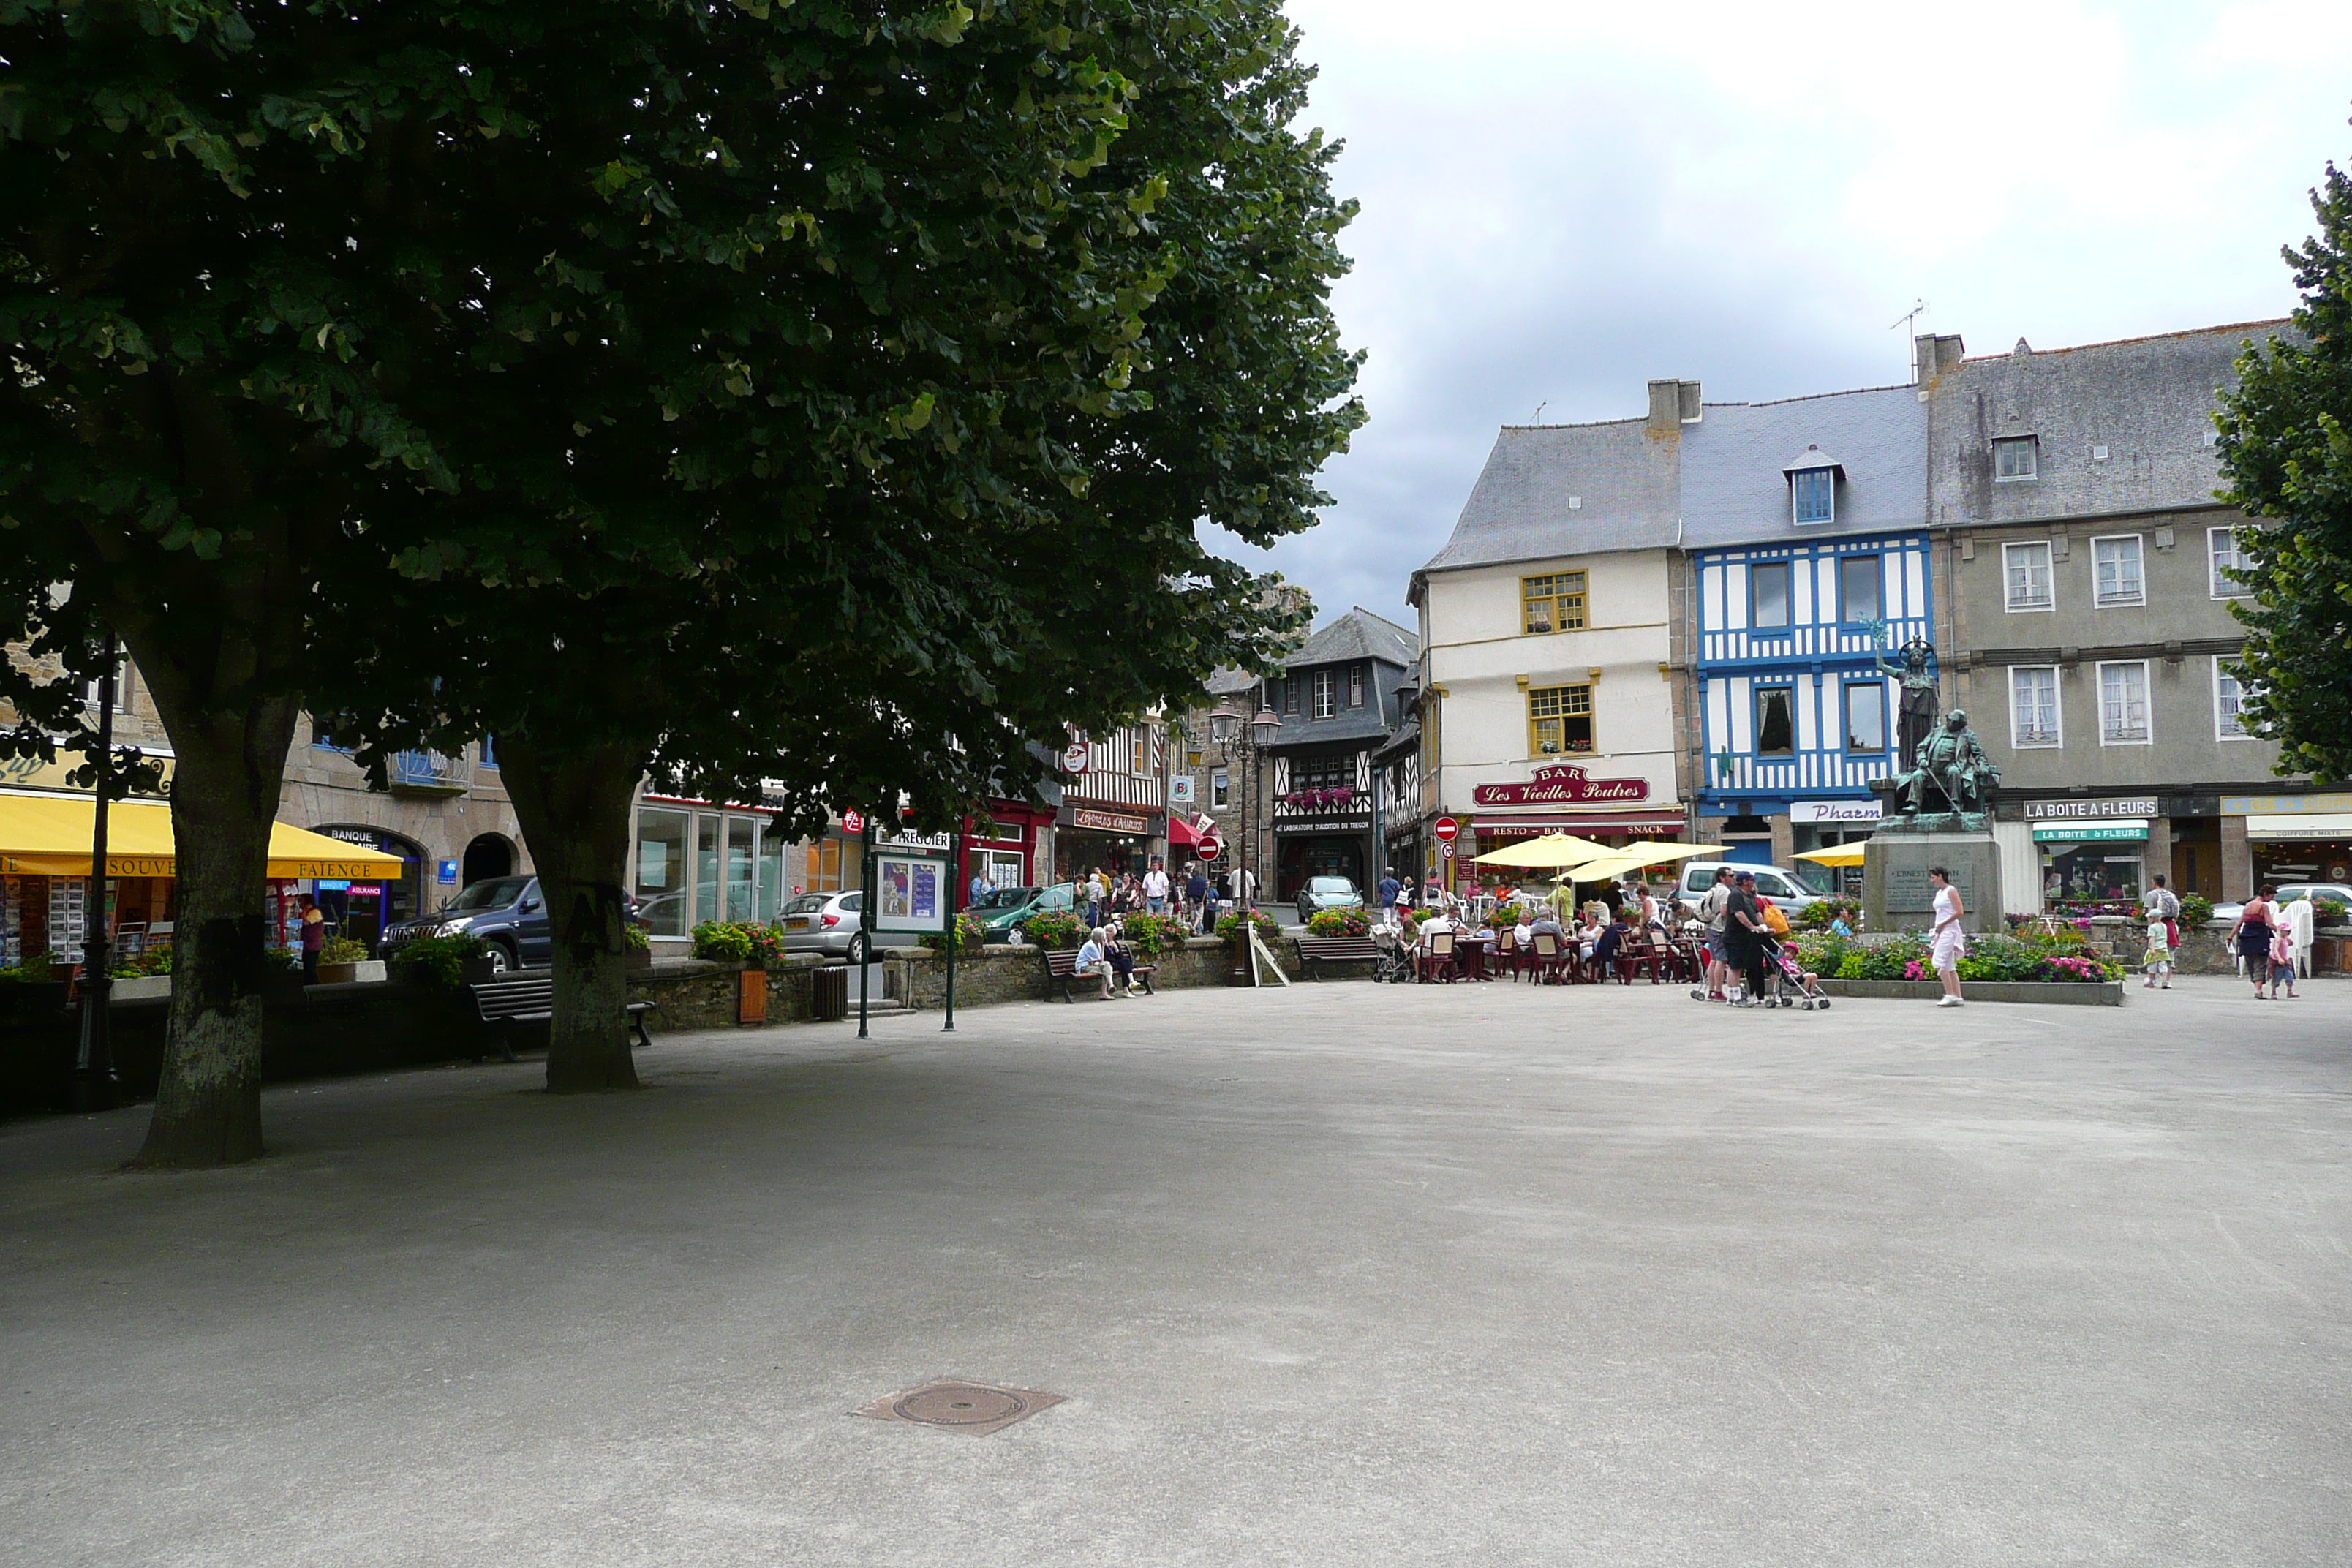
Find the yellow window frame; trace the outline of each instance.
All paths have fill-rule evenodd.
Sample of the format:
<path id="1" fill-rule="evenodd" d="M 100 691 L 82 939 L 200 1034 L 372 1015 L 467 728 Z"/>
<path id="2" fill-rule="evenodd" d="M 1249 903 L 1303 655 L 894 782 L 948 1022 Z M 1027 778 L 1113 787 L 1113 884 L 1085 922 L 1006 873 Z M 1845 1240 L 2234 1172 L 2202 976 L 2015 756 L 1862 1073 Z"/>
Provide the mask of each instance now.
<path id="1" fill-rule="evenodd" d="M 1584 629 L 1587 618 L 1587 573 L 1578 570 L 1523 577 L 1521 581 L 1522 626 L 1524 635 L 1545 635 L 1551 632 Z"/>
<path id="2" fill-rule="evenodd" d="M 1528 751 L 1531 757 L 1590 753 L 1595 750 L 1595 741 L 1591 735 L 1592 710 L 1590 683 L 1528 689 Z M 1566 721 L 1574 717 L 1586 719 L 1588 736 L 1582 746 L 1571 745 L 1568 736 Z"/>

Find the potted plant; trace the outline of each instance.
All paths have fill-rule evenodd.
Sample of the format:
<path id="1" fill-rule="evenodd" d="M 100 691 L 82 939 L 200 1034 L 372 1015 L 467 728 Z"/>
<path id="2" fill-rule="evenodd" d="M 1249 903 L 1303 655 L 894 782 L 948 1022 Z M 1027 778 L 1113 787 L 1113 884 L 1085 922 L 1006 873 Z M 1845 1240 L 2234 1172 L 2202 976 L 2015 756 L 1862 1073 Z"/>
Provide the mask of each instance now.
<path id="1" fill-rule="evenodd" d="M 642 925 L 633 922 L 625 925 L 624 968 L 629 970 L 649 968 L 652 961 L 649 934 Z"/>
<path id="2" fill-rule="evenodd" d="M 318 984 L 337 984 L 365 981 L 381 981 L 386 977 L 386 967 L 383 962 L 370 959 L 364 943 L 353 938 L 338 935 L 328 939 L 322 945 L 318 971 Z"/>
<path id="3" fill-rule="evenodd" d="M 467 934 L 456 934 L 416 938 L 402 947 L 389 963 L 393 979 L 426 989 L 450 990 L 490 979 L 494 973 L 487 942 Z"/>

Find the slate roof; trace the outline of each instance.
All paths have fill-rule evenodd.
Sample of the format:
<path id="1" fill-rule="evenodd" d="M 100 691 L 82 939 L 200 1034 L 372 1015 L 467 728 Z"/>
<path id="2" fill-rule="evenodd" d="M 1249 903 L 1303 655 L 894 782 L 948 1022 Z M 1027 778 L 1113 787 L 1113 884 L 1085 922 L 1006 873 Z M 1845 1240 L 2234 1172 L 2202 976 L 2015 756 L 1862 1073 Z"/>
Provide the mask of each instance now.
<path id="1" fill-rule="evenodd" d="M 1922 526 L 1926 500 L 1925 451 L 1926 415 L 1916 387 L 1906 384 L 1763 402 L 1703 404 L 1700 421 L 1685 426 L 1681 445 L 1682 544 L 1688 549 L 1763 543 Z M 1833 521 L 1799 526 L 1793 521 L 1787 468 L 1798 458 L 1815 463 L 1830 456 L 1843 473 L 1836 488 Z"/>
<path id="2" fill-rule="evenodd" d="M 1579 425 L 1503 427 L 1445 546 L 1421 569 L 1425 572 L 1544 558 L 1671 546 L 1675 542 L 1678 502 L 1677 432 L 1653 433 L 1642 418 Z"/>
<path id="3" fill-rule="evenodd" d="M 1411 666 L 1419 657 L 1417 634 L 1360 606 L 1356 606 L 1310 635 L 1287 662 L 1286 668 L 1295 671 L 1318 665 L 1348 662 L 1369 658 L 1402 668 Z"/>
<path id="4" fill-rule="evenodd" d="M 2220 478 L 2217 449 L 2206 444 L 2217 389 L 2236 384 L 2232 363 L 2246 343 L 2297 336 L 2284 321 L 2263 321 L 2049 351 L 2019 350 L 1963 361 L 1937 378 L 1928 400 L 1929 519 L 1937 524 L 2017 521 L 2215 504 Z M 1994 481 L 1991 442 L 2002 436 L 2037 437 L 2037 476 L 2032 481 Z"/>
<path id="5" fill-rule="evenodd" d="M 1340 707 L 1331 719 L 1312 719 L 1308 702 L 1302 700 L 1298 713 L 1284 713 L 1276 746 L 1294 747 L 1384 739 L 1402 714 L 1401 690 L 1420 657 L 1417 634 L 1359 605 L 1311 634 L 1285 667 L 1285 673 L 1297 675 L 1321 666 L 1372 661 L 1365 704 L 1360 708 Z"/>

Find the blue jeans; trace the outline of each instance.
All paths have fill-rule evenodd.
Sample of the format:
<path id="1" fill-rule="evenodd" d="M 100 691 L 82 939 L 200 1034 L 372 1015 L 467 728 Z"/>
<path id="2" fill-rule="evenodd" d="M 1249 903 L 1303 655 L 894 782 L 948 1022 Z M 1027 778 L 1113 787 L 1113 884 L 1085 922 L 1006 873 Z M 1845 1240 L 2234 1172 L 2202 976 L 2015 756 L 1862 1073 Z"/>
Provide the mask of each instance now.
<path id="1" fill-rule="evenodd" d="M 1158 897 L 1148 897 L 1146 900 L 1147 913 L 1160 914 L 1165 912 L 1165 899 Z"/>

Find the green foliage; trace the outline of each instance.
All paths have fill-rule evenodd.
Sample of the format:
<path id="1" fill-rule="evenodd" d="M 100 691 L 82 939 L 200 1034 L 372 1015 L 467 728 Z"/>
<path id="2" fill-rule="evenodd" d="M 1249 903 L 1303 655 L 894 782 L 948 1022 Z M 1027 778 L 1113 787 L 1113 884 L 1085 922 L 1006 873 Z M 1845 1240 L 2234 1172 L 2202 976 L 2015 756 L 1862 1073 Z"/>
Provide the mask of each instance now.
<path id="1" fill-rule="evenodd" d="M 960 954 L 981 951 L 985 946 L 985 930 L 979 918 L 968 912 L 956 916 L 956 951 Z M 919 938 L 920 945 L 936 952 L 943 952 L 948 944 L 948 934 L 943 931 L 923 933 Z"/>
<path id="2" fill-rule="evenodd" d="M 47 984 L 63 978 L 54 954 L 44 952 L 29 956 L 16 966 L 0 969 L 0 984 Z"/>
<path id="3" fill-rule="evenodd" d="M 2213 918 L 2214 906 L 2211 900 L 2197 894 L 2187 894 L 2180 897 L 2181 910 L 2180 921 L 2185 930 L 2194 930 L 2201 927 Z"/>
<path id="4" fill-rule="evenodd" d="M 2264 522 L 2238 531 L 2247 566 L 2241 578 L 2252 596 L 2231 604 L 2248 633 L 2236 669 L 2245 685 L 2242 712 L 2248 730 L 2281 742 L 2276 773 L 2352 777 L 2352 181 L 2331 163 L 2312 199 L 2319 233 L 2284 253 L 2303 297 L 2293 317 L 2297 338 L 2249 348 L 2238 363 L 2239 386 L 2222 394 L 2217 422 L 2224 497 Z"/>
<path id="5" fill-rule="evenodd" d="M 320 951 L 321 963 L 355 963 L 367 960 L 368 952 L 365 943 L 354 938 L 339 935 L 325 939 Z"/>
<path id="6" fill-rule="evenodd" d="M 485 940 L 466 933 L 417 937 L 398 949 L 392 963 L 399 977 L 411 984 L 439 989 L 455 989 L 466 984 L 465 970 L 469 963 L 488 955 L 489 949 Z"/>
<path id="7" fill-rule="evenodd" d="M 1361 909 L 1318 910 L 1310 916 L 1307 923 L 1308 932 L 1318 936 L 1345 936 L 1355 937 L 1368 935 L 1371 925 L 1369 912 Z"/>
<path id="8" fill-rule="evenodd" d="M 1119 916 L 1119 927 L 1125 941 L 1139 954 L 1147 956 L 1171 951 L 1181 945 L 1189 934 L 1182 921 L 1172 916 L 1137 912 Z"/>
<path id="9" fill-rule="evenodd" d="M 784 952 L 781 933 L 772 926 L 746 922 L 705 921 L 695 926 L 690 932 L 692 957 L 714 962 L 756 963 L 761 967 L 772 967 L 782 963 Z"/>
<path id="10" fill-rule="evenodd" d="M 1242 941 L 1245 925 L 1254 924 L 1263 939 L 1270 945 L 1282 936 L 1282 929 L 1278 921 L 1262 911 L 1233 910 L 1220 917 L 1215 923 L 1215 933 L 1229 943 L 1238 945 Z"/>
<path id="11" fill-rule="evenodd" d="M 1861 907 L 1858 900 L 1844 899 L 1822 899 L 1807 906 L 1798 918 L 1796 924 L 1802 929 L 1825 929 L 1840 919 L 1843 920 L 1851 930 L 1859 930 L 1861 925 Z"/>
<path id="12" fill-rule="evenodd" d="M 643 925 L 631 922 L 625 925 L 624 939 L 629 949 L 642 952 L 650 951 L 650 934 Z"/>
<path id="13" fill-rule="evenodd" d="M 174 959 L 174 945 L 166 942 L 150 944 L 133 958 L 118 959 L 109 971 L 112 978 L 142 978 L 173 973 Z"/>
<path id="14" fill-rule="evenodd" d="M 1045 910 L 1033 915 L 1019 924 L 1026 941 L 1040 947 L 1054 950 L 1076 948 L 1086 940 L 1087 929 L 1078 916 L 1069 911 Z"/>

